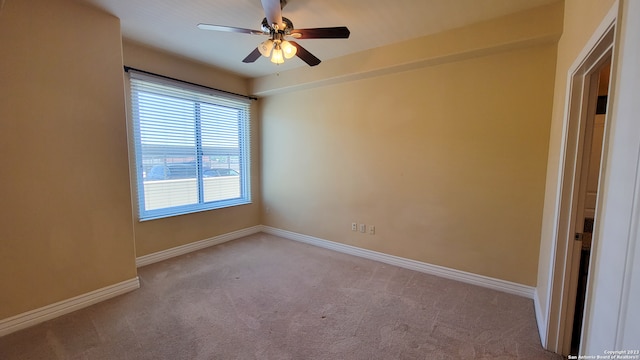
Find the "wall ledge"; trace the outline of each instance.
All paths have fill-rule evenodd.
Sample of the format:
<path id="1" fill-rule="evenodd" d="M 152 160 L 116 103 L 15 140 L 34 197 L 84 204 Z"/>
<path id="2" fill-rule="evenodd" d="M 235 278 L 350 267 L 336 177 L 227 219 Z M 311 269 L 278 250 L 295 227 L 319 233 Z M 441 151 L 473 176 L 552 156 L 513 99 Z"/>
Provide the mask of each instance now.
<path id="1" fill-rule="evenodd" d="M 137 275 L 135 278 L 108 286 L 71 298 L 64 300 L 8 318 L 0 320 L 0 337 L 23 329 L 61 316 L 97 303 L 137 289 L 141 286 Z"/>
<path id="2" fill-rule="evenodd" d="M 389 65 L 383 65 L 365 70 L 339 74 L 336 72 L 331 76 L 314 80 L 301 81 L 289 83 L 283 82 L 270 88 L 264 86 L 270 77 L 254 79 L 254 84 L 252 94 L 259 97 L 263 97 L 288 93 L 295 91 L 299 91 L 346 82 L 355 81 L 434 66 L 461 61 L 513 51 L 556 43 L 559 37 L 555 34 L 523 39 L 511 42 L 496 44 L 490 47 L 469 49 L 453 53 L 444 54 L 427 58 L 415 59 Z M 289 71 L 292 73 L 301 70 L 295 69 Z M 326 62 L 335 62 L 338 60 L 330 60 Z M 290 74 L 278 75 L 284 77 Z"/>
<path id="3" fill-rule="evenodd" d="M 337 58 L 326 60 L 321 66 L 312 68 L 304 67 L 251 79 L 250 84 L 250 91 L 253 96 L 263 97 L 374 77 L 406 71 L 531 47 L 556 44 L 562 34 L 564 7 L 562 1 L 517 13 L 397 43 L 367 50 Z"/>

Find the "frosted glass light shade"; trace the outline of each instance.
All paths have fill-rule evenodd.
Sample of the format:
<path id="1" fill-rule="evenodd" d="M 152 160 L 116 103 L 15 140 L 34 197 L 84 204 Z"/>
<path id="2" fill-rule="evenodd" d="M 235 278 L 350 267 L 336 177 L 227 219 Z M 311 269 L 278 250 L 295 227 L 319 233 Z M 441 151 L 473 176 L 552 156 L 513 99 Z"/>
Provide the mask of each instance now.
<path id="1" fill-rule="evenodd" d="M 270 39 L 267 40 L 259 44 L 258 49 L 261 54 L 266 57 L 269 57 L 273 48 L 274 44 L 274 42 Z"/>
<path id="2" fill-rule="evenodd" d="M 276 64 L 280 64 L 284 63 L 283 50 L 278 47 L 276 47 L 273 51 L 271 59 L 271 63 L 272 62 Z"/>
<path id="3" fill-rule="evenodd" d="M 296 55 L 297 49 L 294 45 L 287 41 L 282 41 L 281 45 L 280 46 L 286 59 L 289 59 Z"/>

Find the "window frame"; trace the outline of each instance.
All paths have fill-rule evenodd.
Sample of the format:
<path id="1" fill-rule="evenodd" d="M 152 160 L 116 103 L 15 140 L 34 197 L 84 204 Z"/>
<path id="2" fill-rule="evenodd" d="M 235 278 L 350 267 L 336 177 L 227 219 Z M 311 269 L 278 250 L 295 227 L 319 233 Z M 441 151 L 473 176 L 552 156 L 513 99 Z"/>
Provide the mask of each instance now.
<path id="1" fill-rule="evenodd" d="M 251 184 L 251 102 L 253 98 L 207 87 L 130 68 L 125 67 L 125 71 L 129 73 L 127 90 L 130 109 L 128 113 L 129 147 L 132 153 L 130 157 L 132 172 L 132 185 L 135 184 L 137 216 L 140 222 L 218 209 L 244 205 L 252 203 Z M 238 125 L 239 148 L 237 154 L 239 161 L 239 197 L 212 201 L 204 201 L 203 190 L 204 179 L 203 156 L 211 156 L 205 154 L 202 136 L 202 124 L 199 110 L 194 112 L 194 127 L 196 142 L 195 148 L 196 178 L 198 197 L 198 203 L 147 210 L 145 206 L 145 186 L 142 138 L 136 98 L 139 91 L 133 83 L 147 83 L 189 93 L 198 100 L 190 98 L 181 100 L 193 101 L 195 108 L 199 109 L 202 103 L 218 107 L 230 107 L 239 112 Z M 229 104 L 238 106 L 233 107 Z"/>

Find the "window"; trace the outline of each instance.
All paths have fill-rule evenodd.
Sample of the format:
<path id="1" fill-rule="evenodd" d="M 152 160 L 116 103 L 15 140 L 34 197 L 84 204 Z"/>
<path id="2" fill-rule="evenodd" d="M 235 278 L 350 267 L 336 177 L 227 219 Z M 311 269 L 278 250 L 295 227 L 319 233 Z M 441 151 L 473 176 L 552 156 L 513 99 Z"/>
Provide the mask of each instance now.
<path id="1" fill-rule="evenodd" d="M 243 97 L 130 70 L 131 100 L 131 116 L 140 220 L 147 220 L 250 203 L 249 138 L 250 100 Z"/>

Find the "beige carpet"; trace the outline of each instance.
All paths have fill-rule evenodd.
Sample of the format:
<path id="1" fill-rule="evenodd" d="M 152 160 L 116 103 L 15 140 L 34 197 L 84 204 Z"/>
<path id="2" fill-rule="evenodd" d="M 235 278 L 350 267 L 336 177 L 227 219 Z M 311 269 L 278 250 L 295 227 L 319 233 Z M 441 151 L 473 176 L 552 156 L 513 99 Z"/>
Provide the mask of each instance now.
<path id="1" fill-rule="evenodd" d="M 10 335 L 0 338 L 0 359 L 369 359 L 562 359 L 541 349 L 531 300 L 331 251 L 264 234 L 258 234 L 138 269 L 142 287 L 136 291 Z"/>

